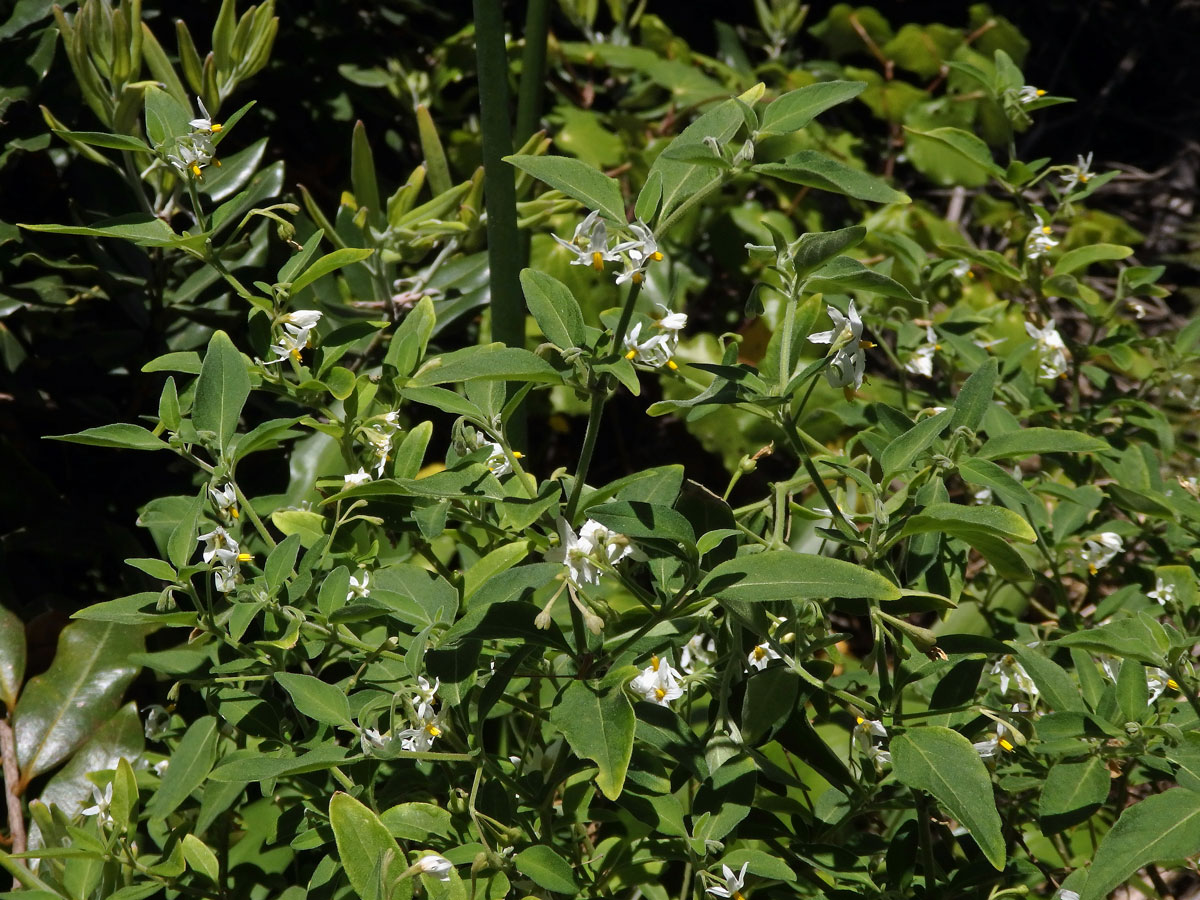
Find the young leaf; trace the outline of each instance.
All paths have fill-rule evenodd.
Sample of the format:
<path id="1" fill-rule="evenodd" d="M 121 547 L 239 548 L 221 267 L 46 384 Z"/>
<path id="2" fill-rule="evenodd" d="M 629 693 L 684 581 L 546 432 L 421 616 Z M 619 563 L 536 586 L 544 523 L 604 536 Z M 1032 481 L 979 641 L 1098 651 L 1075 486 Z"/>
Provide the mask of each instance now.
<path id="1" fill-rule="evenodd" d="M 912 788 L 930 793 L 947 812 L 967 829 L 994 868 L 1003 870 L 1006 859 L 1006 848 L 989 773 L 979 755 L 966 738 L 944 726 L 929 725 L 911 729 L 890 742 L 894 775 L 899 781 Z"/>
<path id="2" fill-rule="evenodd" d="M 382 222 L 384 212 L 380 205 L 376 174 L 372 151 L 367 138 L 364 123 L 360 120 L 355 123 L 352 136 L 351 173 L 352 190 L 355 200 L 360 207 L 366 207 L 372 219 Z"/>
<path id="3" fill-rule="evenodd" d="M 224 452 L 235 433 L 241 412 L 250 392 L 251 384 L 244 359 L 225 332 L 218 330 L 211 337 L 196 386 L 193 408 L 193 422 L 197 430 L 213 432 L 217 445 Z"/>

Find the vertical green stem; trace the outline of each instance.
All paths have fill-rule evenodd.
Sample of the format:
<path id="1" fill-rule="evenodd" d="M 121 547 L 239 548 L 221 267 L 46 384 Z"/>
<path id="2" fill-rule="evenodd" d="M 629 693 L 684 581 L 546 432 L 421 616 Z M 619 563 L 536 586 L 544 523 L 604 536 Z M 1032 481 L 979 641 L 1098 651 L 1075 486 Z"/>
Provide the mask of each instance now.
<path id="1" fill-rule="evenodd" d="M 613 349 L 615 353 L 620 353 L 625 335 L 627 331 L 641 288 L 641 283 L 634 282 L 628 296 L 616 329 L 614 332 Z"/>
<path id="2" fill-rule="evenodd" d="M 607 387 L 603 384 L 598 384 L 594 389 L 584 441 L 572 489 L 564 515 L 569 524 L 573 522 L 583 487 L 585 483 L 598 435 L 600 423 L 607 398 Z"/>
<path id="3" fill-rule="evenodd" d="M 508 89 L 508 68 L 503 15 L 499 0 L 473 0 L 481 114 L 481 123 L 491 298 L 491 337 L 511 347 L 523 347 L 525 342 L 525 320 L 523 299 L 519 284 L 520 244 L 517 224 L 514 170 L 502 160 L 513 151 Z M 508 422 L 506 430 L 514 447 L 526 447 L 524 409 L 518 406 Z"/>
<path id="4" fill-rule="evenodd" d="M 549 0 L 528 0 L 524 32 L 524 48 L 522 58 L 522 70 L 518 90 L 518 100 L 515 138 L 518 143 L 523 143 L 537 130 L 541 116 L 544 92 L 543 88 L 549 19 Z"/>

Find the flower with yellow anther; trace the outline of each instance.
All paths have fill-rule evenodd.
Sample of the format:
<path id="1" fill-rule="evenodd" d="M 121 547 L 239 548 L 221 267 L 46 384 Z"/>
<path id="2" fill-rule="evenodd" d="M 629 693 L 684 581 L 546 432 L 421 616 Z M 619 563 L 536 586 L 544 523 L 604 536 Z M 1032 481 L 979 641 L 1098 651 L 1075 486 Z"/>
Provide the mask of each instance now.
<path id="1" fill-rule="evenodd" d="M 1046 91 L 1031 85 L 1024 85 L 1017 91 L 1017 98 L 1020 103 L 1027 104 L 1035 101 L 1046 95 Z"/>
<path id="2" fill-rule="evenodd" d="M 1093 174 L 1090 169 L 1094 154 L 1090 151 L 1086 158 L 1081 155 L 1077 155 L 1077 165 L 1070 167 L 1069 171 L 1060 175 L 1064 182 L 1064 191 L 1070 193 L 1076 186 L 1087 183 Z"/>
<path id="3" fill-rule="evenodd" d="M 672 667 L 669 661 L 654 655 L 649 664 L 630 684 L 631 689 L 648 701 L 664 706 L 669 706 L 670 702 L 682 696 L 683 690 L 679 683 L 680 673 Z"/>
<path id="4" fill-rule="evenodd" d="M 735 873 L 728 865 L 722 865 L 723 883 L 719 885 L 708 887 L 705 892 L 726 900 L 745 900 L 741 892 L 744 888 L 745 878 L 749 862 L 743 864 L 739 872 Z"/>
<path id="5" fill-rule="evenodd" d="M 219 123 L 215 123 L 211 121 L 211 117 L 201 97 L 197 96 L 197 103 L 201 112 L 201 117 L 194 119 L 189 122 L 189 126 L 197 131 L 210 134 L 216 134 L 222 132 L 223 126 Z"/>
<path id="6" fill-rule="evenodd" d="M 1092 539 L 1086 540 L 1081 555 L 1082 560 L 1088 565 L 1089 572 L 1094 575 L 1102 568 L 1109 564 L 1114 557 L 1123 550 L 1123 542 L 1120 536 L 1114 532 L 1103 532 Z"/>
<path id="7" fill-rule="evenodd" d="M 621 261 L 620 253 L 615 248 L 609 249 L 607 226 L 598 212 L 594 210 L 576 228 L 571 240 L 567 241 L 555 235 L 551 235 L 557 243 L 572 252 L 575 256 L 570 265 L 588 265 L 598 272 L 602 272 L 606 262 Z"/>
<path id="8" fill-rule="evenodd" d="M 876 345 L 862 339 L 863 324 L 852 299 L 845 316 L 833 306 L 828 306 L 827 311 L 834 325 L 832 330 L 810 335 L 808 340 L 814 343 L 831 345 L 828 354 L 831 358 L 825 372 L 826 379 L 832 387 L 848 387 L 852 385 L 856 390 L 861 387 L 865 369 L 865 350 Z"/>

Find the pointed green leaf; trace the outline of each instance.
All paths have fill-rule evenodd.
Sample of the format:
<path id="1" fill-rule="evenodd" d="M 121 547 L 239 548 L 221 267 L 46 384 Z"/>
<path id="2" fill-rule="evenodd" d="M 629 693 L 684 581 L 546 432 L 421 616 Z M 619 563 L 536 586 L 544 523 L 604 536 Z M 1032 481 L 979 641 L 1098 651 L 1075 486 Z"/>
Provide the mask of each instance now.
<path id="1" fill-rule="evenodd" d="M 625 201 L 621 195 L 621 187 L 615 179 L 579 160 L 568 156 L 536 156 L 517 155 L 504 157 L 504 161 L 533 176 L 581 203 L 590 210 L 598 210 L 603 217 L 619 225 L 624 225 L 627 220 L 625 214 Z"/>
<path id="2" fill-rule="evenodd" d="M 890 187 L 883 180 L 833 159 L 815 150 L 802 150 L 777 163 L 765 163 L 753 166 L 753 171 L 781 179 L 790 183 L 805 185 L 863 200 L 882 203 L 910 203 L 911 197 Z"/>
<path id="3" fill-rule="evenodd" d="M 114 423 L 85 430 L 74 434 L 50 436 L 50 439 L 92 446 L 141 450 L 157 450 L 170 449 L 169 445 L 141 426 L 123 423 Z"/>
<path id="4" fill-rule="evenodd" d="M 660 154 L 651 165 L 646 184 L 652 179 L 661 179 L 661 206 L 659 214 L 660 222 L 689 197 L 704 189 L 723 177 L 721 173 L 708 166 L 674 160 Z M 712 137 L 722 146 L 732 138 L 745 123 L 739 108 L 733 100 L 728 100 L 707 111 L 675 137 L 669 146 L 677 151 L 688 145 L 703 146 L 705 137 Z"/>
<path id="5" fill-rule="evenodd" d="M 28 682 L 17 703 L 14 726 L 17 755 L 23 784 L 67 759 L 117 710 L 125 689 L 137 673 L 138 667 L 128 661 L 129 654 L 143 651 L 142 629 L 117 624 L 84 621 L 68 625 L 60 636 L 55 657 L 49 669 Z"/>
<path id="6" fill-rule="evenodd" d="M 137 138 L 127 135 L 95 132 L 59 131 L 54 132 L 65 139 L 78 141 L 89 145 L 121 150 L 151 152 L 151 148 L 144 142 Z"/>
<path id="7" fill-rule="evenodd" d="M 1106 801 L 1110 789 L 1111 779 L 1109 769 L 1100 757 L 1094 756 L 1082 762 L 1059 762 L 1051 768 L 1042 787 L 1039 799 L 1038 813 L 1044 833 L 1051 834 L 1087 820 Z"/>
<path id="8" fill-rule="evenodd" d="M 889 474 L 897 474 L 908 468 L 917 456 L 931 445 L 948 427 L 954 415 L 954 409 L 945 409 L 935 415 L 925 418 L 889 444 L 882 454 L 880 461 L 886 479 Z"/>
<path id="9" fill-rule="evenodd" d="M 593 760 L 599 768 L 595 782 L 605 797 L 615 801 L 621 794 L 632 753 L 636 717 L 622 687 L 615 687 L 599 694 L 582 681 L 572 681 L 563 693 L 558 704 L 551 710 L 550 723 L 564 735 L 573 752 L 581 757 Z"/>
<path id="10" fill-rule="evenodd" d="M 294 296 L 323 276 L 346 266 L 365 259 L 375 252 L 371 249 L 343 248 L 322 256 L 293 281 L 289 289 L 289 295 Z"/>
<path id="11" fill-rule="evenodd" d="M 867 291 L 898 299 L 911 301 L 915 299 L 905 287 L 888 276 L 870 269 L 851 257 L 840 256 L 835 258 L 811 275 L 805 283 L 804 288 L 806 292 L 842 293 L 860 291 Z"/>
<path id="12" fill-rule="evenodd" d="M 333 830 L 339 858 L 346 875 L 361 900 L 388 900 L 398 893 L 390 889 L 394 880 L 406 867 L 398 846 L 377 814 L 356 799 L 343 792 L 336 792 L 331 799 L 329 806 L 329 820 Z"/>
<path id="13" fill-rule="evenodd" d="M 791 248 L 793 261 L 797 274 L 803 277 L 844 251 L 860 243 L 866 236 L 866 228 L 862 226 L 852 226 L 829 232 L 809 232 L 802 235 Z"/>
<path id="14" fill-rule="evenodd" d="M 99 221 L 90 226 L 70 226 L 51 224 L 22 224 L 18 226 L 27 230 L 47 233 L 66 234 L 125 239 L 142 246 L 161 247 L 170 246 L 177 242 L 177 237 L 168 224 L 159 218 L 139 213 L 133 213 Z"/>
<path id="15" fill-rule="evenodd" d="M 190 725 L 172 754 L 160 786 L 147 803 L 146 810 L 151 817 L 162 819 L 168 816 L 184 802 L 206 779 L 214 764 L 219 736 L 217 719 L 212 716 L 204 716 Z"/>
<path id="16" fill-rule="evenodd" d="M 578 303 L 569 289 L 561 282 L 547 274 L 526 268 L 520 272 L 520 280 L 530 312 L 547 338 L 561 349 L 578 348 L 584 341 L 585 335 L 583 315 Z"/>
<path id="17" fill-rule="evenodd" d="M 818 115 L 828 109 L 857 97 L 867 86 L 866 82 L 848 81 L 827 81 L 805 86 L 782 95 L 769 103 L 762 115 L 761 133 L 784 134 L 793 132 L 805 127 Z"/>
<path id="18" fill-rule="evenodd" d="M 1097 848 L 1080 900 L 1102 900 L 1143 866 L 1164 860 L 1181 860 L 1200 852 L 1200 794 L 1183 788 L 1173 788 L 1160 794 L 1152 795 L 1125 810 Z"/>
<path id="19" fill-rule="evenodd" d="M 984 416 L 991 405 L 998 377 L 998 360 L 990 356 L 985 363 L 967 378 L 955 399 L 953 410 L 955 411 L 949 426 L 950 432 L 962 425 L 973 430 L 978 428 Z"/>
<path id="20" fill-rule="evenodd" d="M 1001 507 L 976 507 L 946 502 L 933 504 L 908 520 L 901 534 L 908 535 L 934 531 L 941 531 L 970 541 L 972 534 L 982 534 L 1005 539 L 1033 543 L 1037 538 L 1031 526 L 1017 513 Z"/>
<path id="21" fill-rule="evenodd" d="M 420 387 L 478 379 L 499 379 L 517 381 L 560 382 L 562 377 L 548 362 L 530 351 L 519 348 L 506 347 L 499 342 L 450 352 L 427 360 L 413 377 L 407 387 Z"/>
<path id="22" fill-rule="evenodd" d="M 220 867 L 215 853 L 193 834 L 185 834 L 182 843 L 183 854 L 189 868 L 203 874 L 211 881 L 217 882 L 219 878 Z"/>
<path id="23" fill-rule="evenodd" d="M 1096 262 L 1103 261 L 1120 260 L 1129 257 L 1133 252 L 1131 247 L 1107 243 L 1098 243 L 1079 247 L 1064 254 L 1055 264 L 1053 275 L 1060 275 L 1067 274 L 1086 267 Z"/>
<path id="24" fill-rule="evenodd" d="M 360 119 L 354 126 L 352 137 L 351 178 L 353 195 L 359 207 L 366 207 L 372 218 L 381 221 L 385 211 L 381 207 L 373 156 L 363 123 Z"/>
<path id="25" fill-rule="evenodd" d="M 85 744 L 71 757 L 70 761 L 47 782 L 38 799 L 46 805 L 55 804 L 71 819 L 92 802 L 92 784 L 86 776 L 91 772 L 115 769 L 122 758 L 133 761 L 139 758 L 144 749 L 144 727 L 135 703 L 129 702 L 91 734 Z"/>
<path id="26" fill-rule="evenodd" d="M 216 437 L 216 442 L 222 451 L 226 449 L 235 433 L 242 409 L 251 390 L 251 384 L 244 358 L 224 331 L 217 330 L 211 337 L 196 384 L 193 408 L 193 423 L 198 430 L 212 432 Z"/>
<path id="27" fill-rule="evenodd" d="M 927 139 L 949 149 L 959 156 L 978 166 L 994 178 L 1003 181 L 1006 175 L 1005 170 L 995 163 L 991 151 L 986 143 L 973 133 L 957 128 L 947 126 L 926 131 L 922 131 L 905 126 L 905 131 L 919 139 Z"/>
<path id="28" fill-rule="evenodd" d="M 573 896 L 579 893 L 579 888 L 570 865 L 549 846 L 542 844 L 537 844 L 523 850 L 512 859 L 517 870 L 545 889 L 568 896 Z"/>
<path id="29" fill-rule="evenodd" d="M 1019 430 L 999 435 L 988 440 L 978 452 L 978 456 L 985 459 L 1014 458 L 1023 459 L 1037 454 L 1099 452 L 1110 449 L 1109 445 L 1102 439 L 1076 431 L 1044 427 L 1027 427 Z"/>
<path id="30" fill-rule="evenodd" d="M 298 711 L 312 719 L 325 724 L 351 726 L 350 709 L 344 689 L 312 676 L 292 673 L 277 673 L 275 677 L 290 695 Z"/>
<path id="31" fill-rule="evenodd" d="M 784 599 L 812 599 L 839 598 L 890 601 L 901 598 L 901 590 L 882 576 L 849 562 L 816 555 L 779 550 L 738 557 L 721 564 L 712 570 L 700 587 L 702 593 L 714 595 L 726 600 L 761 601 Z"/>
<path id="32" fill-rule="evenodd" d="M 893 771 L 897 779 L 910 787 L 931 794 L 945 811 L 967 829 L 991 864 L 998 870 L 1003 870 L 1006 859 L 1006 848 L 989 772 L 977 752 L 966 738 L 946 727 L 930 725 L 914 728 L 890 741 Z"/>

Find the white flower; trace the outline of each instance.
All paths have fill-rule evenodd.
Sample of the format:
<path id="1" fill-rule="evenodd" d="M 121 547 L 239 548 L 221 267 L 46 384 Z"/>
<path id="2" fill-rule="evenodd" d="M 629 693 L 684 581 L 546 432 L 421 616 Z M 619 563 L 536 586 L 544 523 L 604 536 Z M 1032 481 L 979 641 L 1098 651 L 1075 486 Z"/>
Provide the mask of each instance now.
<path id="1" fill-rule="evenodd" d="M 1029 697 L 1031 701 L 1036 701 L 1039 692 L 1036 684 L 1016 659 L 1009 654 L 1002 657 L 992 666 L 988 673 L 999 676 L 1001 694 L 1007 694 L 1011 683 L 1015 685 L 1017 689 Z"/>
<path id="2" fill-rule="evenodd" d="M 367 728 L 360 733 L 360 745 L 363 753 L 368 756 L 377 755 L 386 752 L 392 740 L 389 733 L 382 733 L 375 729 Z"/>
<path id="3" fill-rule="evenodd" d="M 473 449 L 489 448 L 489 455 L 486 461 L 486 465 L 493 474 L 498 477 L 512 473 L 512 464 L 500 443 L 488 440 L 486 435 L 482 432 L 476 430 Z M 514 451 L 513 456 L 519 459 L 523 455 L 518 452 Z"/>
<path id="4" fill-rule="evenodd" d="M 626 536 L 612 531 L 594 520 L 588 519 L 580 530 L 580 540 L 591 544 L 593 557 L 612 566 L 626 557 L 640 558 L 641 554 L 634 548 Z"/>
<path id="5" fill-rule="evenodd" d="M 161 778 L 165 773 L 169 767 L 169 759 L 162 759 L 153 766 L 153 770 L 157 776 Z"/>
<path id="6" fill-rule="evenodd" d="M 321 312 L 314 310 L 296 310 L 286 314 L 280 318 L 280 322 L 284 324 L 290 324 L 306 330 L 311 331 L 317 324 L 323 316 Z"/>
<path id="7" fill-rule="evenodd" d="M 1024 323 L 1028 335 L 1036 341 L 1039 364 L 1039 377 L 1049 379 L 1056 378 L 1068 372 L 1069 364 L 1066 348 L 1053 320 L 1048 320 L 1046 325 L 1040 329 L 1028 322 Z"/>
<path id="8" fill-rule="evenodd" d="M 887 740 L 887 732 L 881 722 L 858 717 L 852 735 L 855 747 L 878 767 L 883 764 L 891 764 L 890 752 L 882 749 L 882 742 Z"/>
<path id="9" fill-rule="evenodd" d="M 1017 99 L 1022 104 L 1027 104 L 1035 101 L 1045 95 L 1046 91 L 1031 85 L 1026 85 L 1021 87 L 1017 93 Z"/>
<path id="10" fill-rule="evenodd" d="M 1109 564 L 1114 557 L 1123 550 L 1123 543 L 1121 537 L 1113 532 L 1104 532 L 1091 539 L 1085 541 L 1081 557 L 1088 567 L 1091 574 L 1095 574 L 1102 568 Z"/>
<path id="11" fill-rule="evenodd" d="M 623 339 L 624 345 L 627 349 L 626 358 L 640 363 L 658 368 L 666 365 L 672 368 L 677 368 L 671 359 L 674 351 L 671 339 L 668 334 L 662 334 L 652 335 L 643 341 L 639 341 L 642 323 L 637 321 Z"/>
<path id="12" fill-rule="evenodd" d="M 950 271 L 954 277 L 960 279 L 973 277 L 969 261 L 965 260 L 958 260 Z"/>
<path id="13" fill-rule="evenodd" d="M 450 881 L 450 873 L 454 867 L 447 858 L 434 854 L 421 857 L 415 865 L 422 873 L 435 876 L 445 882 Z"/>
<path id="14" fill-rule="evenodd" d="M 1069 172 L 1058 176 L 1064 180 L 1064 190 L 1069 193 L 1079 184 L 1085 184 L 1093 174 L 1090 169 L 1094 153 L 1090 152 L 1086 158 L 1081 155 L 1077 155 L 1077 165 L 1071 168 Z"/>
<path id="15" fill-rule="evenodd" d="M 362 429 L 362 435 L 375 456 L 374 477 L 383 477 L 387 462 L 390 457 L 390 452 L 394 431 L 386 432 L 377 427 L 369 426 Z"/>
<path id="16" fill-rule="evenodd" d="M 653 233 L 644 223 L 639 220 L 629 226 L 637 239 L 619 244 L 613 248 L 613 253 L 626 252 L 633 265 L 617 276 L 616 283 L 620 284 L 631 280 L 635 283 L 640 283 L 644 278 L 645 271 L 651 261 L 661 261 L 663 257 Z"/>
<path id="17" fill-rule="evenodd" d="M 972 499 L 975 504 L 981 505 L 985 505 L 991 502 L 993 495 L 992 489 L 985 486 L 972 494 Z"/>
<path id="18" fill-rule="evenodd" d="M 269 365 L 281 362 L 291 356 L 298 364 L 301 360 L 301 352 L 308 346 L 311 327 L 305 327 L 288 323 L 283 323 L 283 333 L 276 343 L 272 344 L 270 349 L 274 352 L 275 358 L 265 363 Z"/>
<path id="19" fill-rule="evenodd" d="M 572 252 L 576 258 L 571 261 L 570 265 L 587 265 L 599 272 L 603 271 L 605 262 L 612 261 L 620 261 L 620 253 L 608 247 L 607 225 L 600 217 L 599 212 L 591 212 L 577 227 L 571 241 L 563 240 L 556 235 L 552 235 L 555 241 Z"/>
<path id="20" fill-rule="evenodd" d="M 99 822 L 103 825 L 112 823 L 112 818 L 108 811 L 112 800 L 113 787 L 111 781 L 102 793 L 97 786 L 92 785 L 94 805 L 82 810 L 81 814 L 88 817 L 97 815 Z"/>
<path id="21" fill-rule="evenodd" d="M 368 596 L 369 592 L 369 587 L 370 573 L 365 569 L 361 571 L 361 577 L 351 576 L 349 580 L 349 588 L 346 597 L 346 601 L 349 602 L 359 598 L 364 598 Z"/>
<path id="22" fill-rule="evenodd" d="M 372 480 L 372 475 L 365 470 L 361 465 L 357 473 L 349 473 L 344 476 L 344 483 L 348 486 L 355 486 L 367 483 Z"/>
<path id="23" fill-rule="evenodd" d="M 685 644 L 680 653 L 680 666 L 682 670 L 689 673 L 693 671 L 697 666 L 711 666 L 715 660 L 716 654 L 716 648 L 714 640 L 702 634 L 696 634 Z"/>
<path id="24" fill-rule="evenodd" d="M 1156 588 L 1152 591 L 1148 592 L 1147 596 L 1157 601 L 1160 605 L 1165 607 L 1168 603 L 1175 601 L 1175 586 L 1172 584 L 1168 584 L 1160 577 L 1156 579 Z"/>
<path id="25" fill-rule="evenodd" d="M 207 135 L 202 133 L 197 133 L 177 139 L 175 152 L 167 155 L 167 160 L 181 174 L 186 175 L 190 173 L 193 177 L 202 178 L 202 170 L 213 161 L 213 150 Z"/>
<path id="26" fill-rule="evenodd" d="M 1026 242 L 1026 254 L 1030 260 L 1038 259 L 1051 249 L 1057 246 L 1058 242 L 1051 237 L 1052 231 L 1051 226 L 1046 224 L 1039 214 L 1034 214 L 1037 224 L 1027 237 Z"/>
<path id="27" fill-rule="evenodd" d="M 997 722 L 996 732 L 988 739 L 984 741 L 973 743 L 973 747 L 982 758 L 986 759 L 994 757 L 1000 749 L 1011 753 L 1014 749 L 1014 744 L 1007 737 L 1013 731 L 1005 722 Z"/>
<path id="28" fill-rule="evenodd" d="M 591 558 L 593 548 L 590 543 L 581 539 L 561 516 L 557 521 L 560 543 L 558 547 L 551 548 L 545 555 L 546 560 L 565 564 L 568 570 L 568 578 L 574 585 L 599 583 L 601 573 L 599 568 Z"/>
<path id="29" fill-rule="evenodd" d="M 1055 900 L 1080 900 L 1080 894 L 1074 891 L 1061 889 L 1055 894 Z"/>
<path id="30" fill-rule="evenodd" d="M 1148 703 L 1152 704 L 1169 688 L 1175 691 L 1179 691 L 1179 685 L 1165 670 L 1155 667 L 1147 667 L 1145 671 L 1148 690 Z"/>
<path id="31" fill-rule="evenodd" d="M 206 542 L 206 546 L 203 552 L 203 561 L 208 564 L 215 558 L 218 552 L 222 550 L 231 551 L 236 559 L 239 549 L 239 545 L 222 526 L 218 525 L 208 533 L 199 535 L 197 540 Z"/>
<path id="32" fill-rule="evenodd" d="M 647 700 L 663 706 L 669 706 L 671 701 L 682 696 L 683 691 L 679 684 L 680 673 L 672 667 L 669 661 L 653 655 L 650 665 L 631 681 L 631 688 Z"/>
<path id="33" fill-rule="evenodd" d="M 771 660 L 783 658 L 773 648 L 766 643 L 755 646 L 750 652 L 747 659 L 749 666 L 756 670 L 761 670 L 765 668 Z"/>
<path id="34" fill-rule="evenodd" d="M 926 327 L 926 343 L 918 347 L 913 356 L 905 366 L 905 370 L 913 374 L 918 374 L 930 379 L 933 375 L 933 366 L 935 354 L 940 348 L 936 334 L 931 327 Z"/>
<path id="35" fill-rule="evenodd" d="M 235 489 L 231 483 L 227 483 L 224 487 L 218 488 L 210 486 L 209 493 L 219 510 L 223 512 L 228 512 L 233 518 L 237 518 L 239 514 L 236 504 L 237 500 Z"/>
<path id="36" fill-rule="evenodd" d="M 728 865 L 722 865 L 722 871 L 725 885 L 708 887 L 705 892 L 727 900 L 744 900 L 741 895 L 748 866 L 748 862 L 744 864 L 736 875 Z"/>
<path id="37" fill-rule="evenodd" d="M 426 705 L 419 710 L 420 725 L 416 728 L 402 730 L 397 736 L 402 750 L 413 752 L 424 752 L 429 750 L 435 741 L 444 731 L 444 723 L 441 716 L 433 711 L 432 706 Z"/>
<path id="38" fill-rule="evenodd" d="M 666 307 L 660 304 L 655 304 L 656 309 L 660 310 L 662 314 L 658 321 L 654 324 L 665 333 L 672 334 L 673 338 L 677 340 L 679 332 L 686 327 L 688 320 L 688 316 L 680 312 L 672 312 Z"/>
<path id="39" fill-rule="evenodd" d="M 432 684 L 423 676 L 418 676 L 418 683 L 417 692 L 413 698 L 413 704 L 417 711 L 418 717 L 423 720 L 430 718 L 438 701 L 436 694 L 440 686 L 440 678 L 435 678 Z"/>
<path id="40" fill-rule="evenodd" d="M 863 324 L 851 300 L 846 316 L 830 305 L 826 309 L 835 327 L 831 330 L 810 335 L 808 339 L 812 343 L 829 344 L 832 358 L 825 371 L 826 379 L 832 387 L 846 387 L 853 384 L 856 390 L 861 387 L 865 366 L 864 346 L 871 346 L 862 340 Z"/>
<path id="41" fill-rule="evenodd" d="M 213 123 L 202 99 L 197 95 L 197 103 L 201 112 L 201 117 L 194 119 L 189 122 L 189 126 L 194 129 L 202 132 L 214 134 L 221 132 L 224 127 L 219 123 Z"/>

